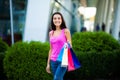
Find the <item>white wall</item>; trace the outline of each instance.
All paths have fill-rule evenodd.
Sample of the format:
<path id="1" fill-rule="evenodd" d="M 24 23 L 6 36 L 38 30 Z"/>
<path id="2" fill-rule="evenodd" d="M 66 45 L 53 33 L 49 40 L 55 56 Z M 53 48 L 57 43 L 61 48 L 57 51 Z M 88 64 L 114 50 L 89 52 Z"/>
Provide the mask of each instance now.
<path id="1" fill-rule="evenodd" d="M 71 16 L 67 11 L 66 12 L 64 8 L 61 8 L 60 12 L 62 13 L 67 27 L 68 28 L 72 27 L 71 26 Z M 65 0 L 61 1 L 61 3 L 65 8 L 71 12 L 72 12 L 72 1 L 70 0 Z"/>
<path id="2" fill-rule="evenodd" d="M 50 13 L 49 9 L 50 11 L 50 0 L 28 0 L 27 10 L 26 17 L 25 29 L 24 32 L 23 41 L 29 41 L 27 42 L 32 41 L 38 41 L 45 42 L 46 40 L 47 33 L 48 27 L 49 11 Z"/>

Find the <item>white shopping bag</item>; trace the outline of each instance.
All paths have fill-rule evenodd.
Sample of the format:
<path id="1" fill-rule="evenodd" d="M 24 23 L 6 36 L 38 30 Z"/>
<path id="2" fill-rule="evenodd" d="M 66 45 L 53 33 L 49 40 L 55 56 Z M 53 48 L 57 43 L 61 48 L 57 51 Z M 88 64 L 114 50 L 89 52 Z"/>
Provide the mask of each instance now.
<path id="1" fill-rule="evenodd" d="M 62 58 L 61 67 L 67 67 L 68 65 L 68 47 L 67 43 L 65 43 L 64 48 L 63 54 Z"/>

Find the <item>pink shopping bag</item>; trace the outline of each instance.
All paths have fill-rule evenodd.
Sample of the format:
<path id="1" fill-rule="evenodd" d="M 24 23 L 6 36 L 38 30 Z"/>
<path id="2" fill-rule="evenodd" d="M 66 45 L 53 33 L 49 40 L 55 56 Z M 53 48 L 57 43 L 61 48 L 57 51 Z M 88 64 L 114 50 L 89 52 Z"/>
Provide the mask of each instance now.
<path id="1" fill-rule="evenodd" d="M 68 48 L 68 71 L 72 71 L 75 70 L 74 64 L 71 53 L 70 52 L 70 48 Z"/>

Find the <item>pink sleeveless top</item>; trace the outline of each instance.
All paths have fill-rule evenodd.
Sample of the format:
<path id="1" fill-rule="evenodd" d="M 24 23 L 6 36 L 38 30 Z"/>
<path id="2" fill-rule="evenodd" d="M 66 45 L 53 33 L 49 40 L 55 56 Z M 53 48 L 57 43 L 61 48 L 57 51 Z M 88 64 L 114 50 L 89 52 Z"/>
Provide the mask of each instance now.
<path id="1" fill-rule="evenodd" d="M 50 60 L 56 61 L 57 58 L 59 54 L 61 49 L 63 46 L 66 41 L 67 43 L 67 41 L 66 37 L 64 33 L 64 29 L 63 28 L 60 34 L 61 35 L 55 36 L 57 37 L 53 36 L 53 33 L 55 32 L 51 31 L 50 34 L 52 34 L 50 37 L 50 44 L 52 48 L 52 50 L 51 53 L 52 51 L 51 55 Z"/>

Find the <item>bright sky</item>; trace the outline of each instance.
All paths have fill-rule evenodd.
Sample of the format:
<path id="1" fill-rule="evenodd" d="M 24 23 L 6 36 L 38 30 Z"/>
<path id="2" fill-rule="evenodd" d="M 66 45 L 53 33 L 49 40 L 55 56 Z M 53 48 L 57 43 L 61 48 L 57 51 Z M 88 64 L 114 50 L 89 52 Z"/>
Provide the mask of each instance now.
<path id="1" fill-rule="evenodd" d="M 85 15 L 84 16 L 84 18 L 89 18 L 95 16 L 96 12 L 96 8 L 94 7 L 79 7 L 78 10 L 80 13 L 81 14 Z"/>
<path id="2" fill-rule="evenodd" d="M 84 25 L 87 29 L 89 31 L 93 31 L 94 22 L 94 18 L 96 14 L 96 8 L 94 7 L 79 7 L 78 9 L 79 13 L 83 15 L 85 20 Z M 88 21 L 88 19 L 89 19 L 89 20 Z"/>

